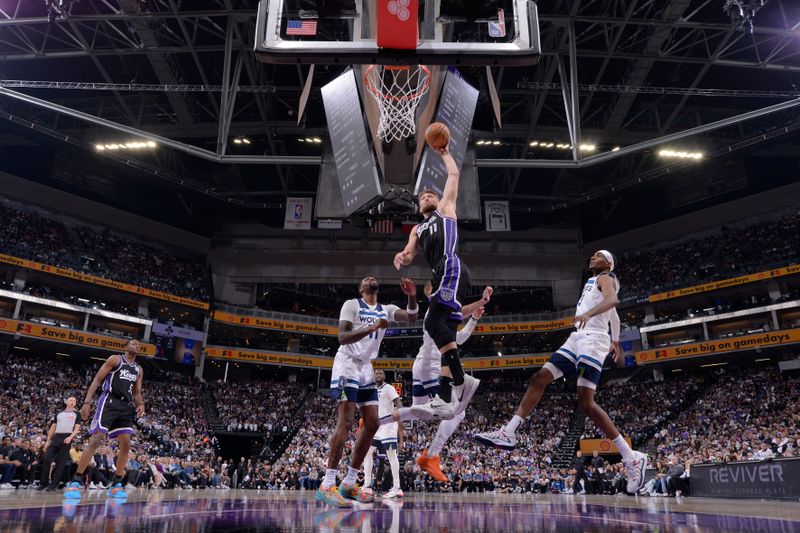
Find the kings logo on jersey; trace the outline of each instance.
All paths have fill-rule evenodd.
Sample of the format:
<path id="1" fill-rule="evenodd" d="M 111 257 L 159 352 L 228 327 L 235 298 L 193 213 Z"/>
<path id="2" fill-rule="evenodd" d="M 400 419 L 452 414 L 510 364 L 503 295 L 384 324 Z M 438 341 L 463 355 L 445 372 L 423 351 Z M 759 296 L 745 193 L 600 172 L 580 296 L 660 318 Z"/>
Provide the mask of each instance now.
<path id="1" fill-rule="evenodd" d="M 137 380 L 138 376 L 135 374 L 126 369 L 122 369 L 119 373 L 119 378 L 125 380 L 129 381 L 134 382 Z"/>

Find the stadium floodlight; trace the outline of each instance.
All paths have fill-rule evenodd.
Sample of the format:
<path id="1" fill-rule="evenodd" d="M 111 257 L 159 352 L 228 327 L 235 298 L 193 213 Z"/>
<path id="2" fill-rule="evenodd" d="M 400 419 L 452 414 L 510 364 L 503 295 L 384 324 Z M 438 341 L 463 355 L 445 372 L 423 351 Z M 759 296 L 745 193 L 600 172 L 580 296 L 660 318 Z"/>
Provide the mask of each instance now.
<path id="1" fill-rule="evenodd" d="M 580 145 L 580 150 L 583 151 L 595 151 L 596 149 L 596 145 L 592 144 L 584 144 Z"/>
<path id="2" fill-rule="evenodd" d="M 619 146 L 614 146 L 611 151 L 614 152 L 619 151 L 621 147 Z"/>
<path id="3" fill-rule="evenodd" d="M 704 154 L 701 152 L 695 152 L 676 150 L 669 149 L 659 150 L 658 155 L 665 158 L 684 159 L 699 160 L 703 158 Z"/>
<path id="4" fill-rule="evenodd" d="M 530 141 L 530 146 L 533 147 L 535 147 L 539 145 L 539 142 L 537 141 L 532 141 L 531 143 Z"/>
<path id="5" fill-rule="evenodd" d="M 127 142 L 96 144 L 94 149 L 99 152 L 105 151 L 128 150 L 137 150 L 149 148 L 154 148 L 158 145 L 153 141 L 129 141 Z"/>
<path id="6" fill-rule="evenodd" d="M 501 143 L 501 141 L 497 140 L 492 141 L 492 144 L 495 145 L 500 145 Z"/>

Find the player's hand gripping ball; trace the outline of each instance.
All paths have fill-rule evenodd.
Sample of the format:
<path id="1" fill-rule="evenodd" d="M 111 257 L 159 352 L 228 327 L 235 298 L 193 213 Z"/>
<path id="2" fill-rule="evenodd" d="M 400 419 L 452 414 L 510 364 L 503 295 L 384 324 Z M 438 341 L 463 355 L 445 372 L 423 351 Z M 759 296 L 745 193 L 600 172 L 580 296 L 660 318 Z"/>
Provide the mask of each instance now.
<path id="1" fill-rule="evenodd" d="M 444 124 L 440 122 L 434 122 L 428 126 L 425 132 L 425 139 L 428 144 L 435 149 L 441 150 L 447 147 L 450 141 L 450 132 L 448 127 Z"/>

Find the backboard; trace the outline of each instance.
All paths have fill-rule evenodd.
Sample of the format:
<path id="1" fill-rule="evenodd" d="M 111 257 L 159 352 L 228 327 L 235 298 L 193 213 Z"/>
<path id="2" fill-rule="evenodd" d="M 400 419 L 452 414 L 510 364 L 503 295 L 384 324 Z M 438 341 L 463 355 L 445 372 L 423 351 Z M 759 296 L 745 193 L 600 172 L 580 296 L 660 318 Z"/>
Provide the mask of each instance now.
<path id="1" fill-rule="evenodd" d="M 254 49 L 259 60 L 266 63 L 291 64 L 477 65 L 522 66 L 536 64 L 540 55 L 539 29 L 536 4 L 529 0 L 260 0 Z M 399 31 L 387 26 L 386 20 L 415 22 L 417 27 L 416 46 L 400 48 L 379 47 L 379 33 L 382 44 L 395 42 Z M 414 42 L 413 31 L 406 34 Z M 386 11 L 394 16 L 387 18 Z"/>

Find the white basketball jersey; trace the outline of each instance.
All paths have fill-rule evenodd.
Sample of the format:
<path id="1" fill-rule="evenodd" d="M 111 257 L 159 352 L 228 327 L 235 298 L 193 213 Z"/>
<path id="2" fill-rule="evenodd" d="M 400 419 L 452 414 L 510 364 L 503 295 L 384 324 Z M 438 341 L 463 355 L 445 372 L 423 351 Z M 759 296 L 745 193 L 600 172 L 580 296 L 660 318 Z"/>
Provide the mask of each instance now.
<path id="1" fill-rule="evenodd" d="M 604 299 L 604 295 L 597 284 L 598 276 L 593 276 L 587 280 L 576 308 L 576 316 L 584 314 L 599 304 Z M 612 309 L 592 317 L 587 322 L 584 329 L 597 331 L 608 332 Z M 615 295 L 619 290 L 619 284 L 616 276 L 612 273 L 604 273 L 599 276 L 607 275 L 612 278 Z"/>
<path id="2" fill-rule="evenodd" d="M 352 332 L 357 332 L 368 328 L 382 318 L 390 322 L 394 321 L 394 316 L 399 307 L 392 305 L 383 305 L 379 303 L 374 306 L 369 306 L 362 298 L 347 300 L 340 311 L 340 321 L 350 321 L 353 325 Z M 377 358 L 381 342 L 387 329 L 379 329 L 378 331 L 371 333 L 357 342 L 340 346 L 338 352 L 362 361 L 368 361 Z"/>
<path id="3" fill-rule="evenodd" d="M 394 405 L 394 400 L 400 397 L 399 396 L 394 386 L 384 382 L 378 389 L 378 417 L 381 418 L 391 415 Z M 381 433 L 382 436 L 397 437 L 398 427 L 398 423 L 393 422 L 380 427 Z"/>

